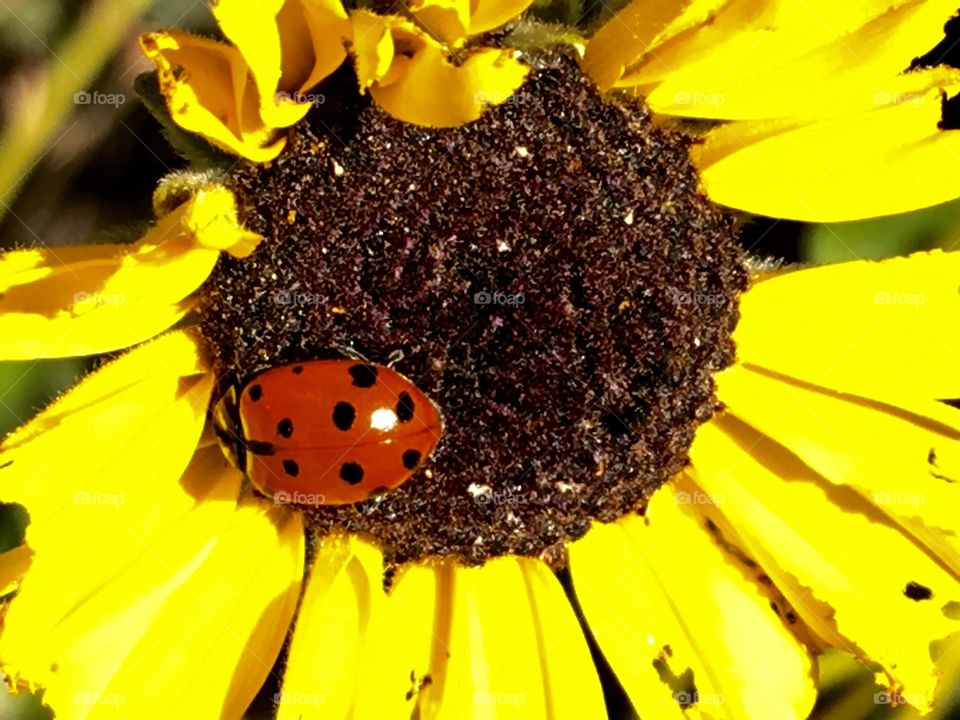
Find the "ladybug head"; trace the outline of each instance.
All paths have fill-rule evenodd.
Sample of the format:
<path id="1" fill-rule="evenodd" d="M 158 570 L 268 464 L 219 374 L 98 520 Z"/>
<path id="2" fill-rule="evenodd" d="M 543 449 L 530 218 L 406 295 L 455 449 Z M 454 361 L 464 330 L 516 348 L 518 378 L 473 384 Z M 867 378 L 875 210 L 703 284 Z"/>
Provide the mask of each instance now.
<path id="1" fill-rule="evenodd" d="M 245 445 L 239 420 L 238 405 L 238 391 L 236 385 L 231 385 L 213 405 L 212 412 L 212 425 L 222 451 L 229 462 L 241 471 L 245 470 L 246 458 Z"/>

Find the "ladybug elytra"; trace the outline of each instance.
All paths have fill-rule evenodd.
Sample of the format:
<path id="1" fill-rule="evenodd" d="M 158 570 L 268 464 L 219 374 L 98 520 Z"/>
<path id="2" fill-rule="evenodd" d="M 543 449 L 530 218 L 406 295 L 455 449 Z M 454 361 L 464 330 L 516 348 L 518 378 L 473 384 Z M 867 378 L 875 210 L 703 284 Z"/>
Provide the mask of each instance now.
<path id="1" fill-rule="evenodd" d="M 284 492 L 293 498 L 300 494 L 322 498 L 321 504 L 335 505 L 359 502 L 405 483 L 433 452 L 442 432 L 442 419 L 436 407 L 408 378 L 385 366 L 345 359 L 310 361 L 277 367 L 261 372 L 241 387 L 232 387 L 222 396 L 214 411 L 214 427 L 231 462 L 246 474 L 255 488 L 272 497 Z"/>

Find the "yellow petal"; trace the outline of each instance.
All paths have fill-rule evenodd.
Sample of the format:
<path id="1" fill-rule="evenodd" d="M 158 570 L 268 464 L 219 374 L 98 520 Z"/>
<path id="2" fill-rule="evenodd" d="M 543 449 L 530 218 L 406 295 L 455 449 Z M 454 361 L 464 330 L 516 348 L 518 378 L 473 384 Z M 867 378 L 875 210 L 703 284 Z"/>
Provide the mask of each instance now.
<path id="1" fill-rule="evenodd" d="M 122 586 L 132 578 L 144 583 L 145 598 L 169 582 L 174 582 L 185 563 L 202 559 L 198 556 L 227 524 L 235 509 L 240 476 L 227 470 L 213 445 L 198 452 L 182 476 L 161 474 L 120 485 L 104 477 L 100 482 L 104 489 L 84 490 L 61 496 L 73 488 L 50 488 L 43 502 L 30 507 L 31 523 L 28 527 L 27 544 L 34 552 L 34 560 L 10 609 L 0 641 L 4 662 L 13 666 L 16 675 L 32 686 L 48 687 L 61 677 L 50 665 L 58 665 L 82 632 L 104 632 L 103 628 L 71 626 L 73 615 L 81 608 L 102 608 L 96 594 L 106 587 Z M 37 637 L 46 638 L 42 651 L 37 647 Z"/>
<path id="2" fill-rule="evenodd" d="M 921 49 L 933 47 L 942 38 L 944 24 L 957 10 L 946 0 L 900 2 L 843 3 L 839 9 L 818 7 L 819 3 L 797 5 L 779 13 L 772 10 L 737 19 L 738 7 L 733 3 L 709 25 L 669 48 L 662 47 L 621 81 L 621 85 L 657 86 L 645 93 L 650 107 L 658 113 L 710 119 L 762 119 L 817 112 L 821 106 L 844 101 L 850 94 L 904 71 Z"/>
<path id="3" fill-rule="evenodd" d="M 389 594 L 384 593 L 381 552 L 357 538 L 327 538 L 318 554 L 296 626 L 279 702 L 279 720 L 342 717 L 375 720 L 386 717 L 414 716 L 427 719 L 500 716 L 573 718 L 598 717 L 603 713 L 602 695 L 584 639 L 557 580 L 539 561 L 511 558 L 492 561 L 482 568 L 456 568 L 452 562 L 430 566 L 414 565 L 401 570 Z"/>
<path id="4" fill-rule="evenodd" d="M 407 43 L 421 45 L 425 42 L 422 35 L 408 28 L 406 23 L 400 18 L 378 15 L 374 13 L 361 10 L 351 14 L 353 59 L 361 90 L 366 90 L 374 83 L 386 77 L 394 60 L 395 48 L 393 32 L 402 31 L 402 39 Z"/>
<path id="5" fill-rule="evenodd" d="M 295 608 L 302 569 L 303 535 L 300 517 L 259 503 L 245 503 L 235 510 L 232 503 L 214 511 L 215 503 L 203 502 L 183 518 L 168 536 L 141 540 L 141 555 L 103 586 L 98 586 L 52 625 L 41 611 L 44 599 L 37 595 L 17 597 L 10 611 L 0 643 L 7 668 L 22 669 L 21 663 L 50 663 L 41 685 L 45 689 L 44 700 L 62 717 L 81 718 L 122 717 L 152 718 L 187 717 L 240 717 L 273 666 Z M 20 674 L 21 681 L 33 678 Z"/>
<path id="6" fill-rule="evenodd" d="M 350 28 L 346 13 L 339 0 L 268 0 L 252 3 L 241 0 L 219 0 L 212 8 L 220 28 L 238 49 L 248 66 L 259 97 L 259 114 L 267 127 L 285 127 L 293 125 L 305 116 L 312 104 L 303 100 L 310 90 L 339 66 L 347 55 L 342 39 L 349 36 Z"/>
<path id="7" fill-rule="evenodd" d="M 577 720 L 581 718 L 604 717 L 605 711 L 602 692 L 596 673 L 596 669 L 568 600 L 555 575 L 540 561 L 528 558 L 518 558 L 526 583 L 531 606 L 532 618 L 537 634 L 540 661 L 549 718 L 556 720 L 562 718 Z"/>
<path id="8" fill-rule="evenodd" d="M 45 539 L 68 531 L 56 518 L 66 509 L 74 510 L 76 505 L 105 505 L 104 518 L 137 488 L 142 495 L 146 513 L 153 488 L 143 478 L 163 479 L 162 490 L 177 489 L 189 498 L 187 489 L 176 486 L 202 431 L 214 378 L 206 371 L 196 338 L 191 333 L 173 332 L 134 350 L 96 371 L 6 439 L 0 449 L 0 501 L 22 504 L 31 516 L 26 538 L 30 546 L 38 550 Z M 104 503 L 94 502 L 102 494 Z"/>
<path id="9" fill-rule="evenodd" d="M 436 589 L 433 570 L 413 567 L 405 576 L 402 590 L 399 586 L 389 596 L 384 593 L 382 556 L 376 548 L 358 539 L 327 536 L 318 550 L 296 622 L 278 703 L 278 720 L 302 720 L 351 716 L 358 705 L 368 709 L 360 717 L 368 717 L 379 707 L 394 711 L 378 717 L 398 716 L 398 709 L 414 707 L 418 682 L 429 675 Z M 373 692 L 361 685 L 360 673 L 377 670 Z"/>
<path id="10" fill-rule="evenodd" d="M 723 499 L 710 510 L 723 535 L 755 557 L 805 622 L 832 645 L 882 665 L 890 685 L 901 690 L 922 709 L 927 709 L 933 697 L 938 674 L 931 653 L 931 643 L 960 631 L 960 622 L 949 618 L 947 606 L 960 598 L 960 583 L 861 496 L 830 486 L 789 452 L 755 430 L 731 418 L 717 417 L 699 429 L 691 451 L 694 477 L 707 495 Z M 924 588 L 933 593 L 925 600 Z"/>
<path id="11" fill-rule="evenodd" d="M 174 31 L 144 34 L 140 40 L 143 53 L 157 65 L 160 89 L 165 97 L 171 117 L 181 128 L 200 135 L 224 150 L 256 162 L 263 162 L 275 158 L 284 147 L 285 139 L 264 122 L 259 113 L 260 102 L 255 86 L 250 82 L 246 62 L 237 48 L 218 42 Z"/>
<path id="12" fill-rule="evenodd" d="M 956 536 L 960 514 L 960 487 L 951 476 L 960 477 L 960 463 L 955 463 L 960 449 L 960 411 L 932 402 L 911 404 L 899 407 L 818 388 L 747 367 L 734 367 L 718 375 L 718 396 L 733 414 L 790 450 L 829 482 L 854 489 L 890 516 Z"/>
<path id="13" fill-rule="evenodd" d="M 632 0 L 632 2 L 611 18 L 590 38 L 582 63 L 583 70 L 597 85 L 601 90 L 609 90 L 622 78 L 629 68 L 650 49 L 655 39 L 696 4 L 694 0 L 684 0 L 680 2 L 665 0 Z"/>
<path id="14" fill-rule="evenodd" d="M 378 16 L 363 10 L 351 14 L 354 31 L 354 53 L 361 90 L 369 87 L 370 94 L 382 108 L 398 119 L 415 124 L 433 127 L 454 127 L 477 119 L 486 107 L 504 102 L 521 86 L 530 69 L 513 57 L 512 52 L 498 49 L 480 49 L 472 52 L 462 64 L 454 65 L 448 60 L 442 45 L 404 19 L 393 16 Z"/>
<path id="15" fill-rule="evenodd" d="M 100 353 L 123 348 L 158 335 L 179 320 L 193 305 L 188 297 L 209 277 L 221 249 L 240 255 L 250 252 L 260 238 L 240 228 L 233 195 L 220 186 L 198 191 L 194 197 L 164 217 L 139 242 L 129 245 L 95 245 L 65 248 L 14 251 L 0 256 L 0 332 L 5 339 L 0 355 L 5 361 Z"/>
<path id="16" fill-rule="evenodd" d="M 631 516 L 609 525 L 595 525 L 585 538 L 570 547 L 572 580 L 587 621 L 602 650 L 641 715 L 656 718 L 713 717 L 736 718 L 805 718 L 815 699 L 811 660 L 807 652 L 771 609 L 769 599 L 756 583 L 746 577 L 737 559 L 720 549 L 693 504 L 681 506 L 674 501 L 674 489 L 668 485 L 654 495 L 644 517 Z M 680 706 L 691 704 L 685 714 Z"/>
<path id="17" fill-rule="evenodd" d="M 960 155 L 960 131 L 940 129 L 943 95 L 960 92 L 960 83 L 940 87 L 944 78 L 956 82 L 955 71 L 937 70 L 908 75 L 901 80 L 875 85 L 870 106 L 858 112 L 797 117 L 780 121 L 734 122 L 710 132 L 703 144 L 692 148 L 692 157 L 700 171 L 702 188 L 715 202 L 758 214 L 814 222 L 844 221 L 911 211 L 944 202 L 960 195 L 960 164 L 953 161 Z M 904 93 L 900 89 L 906 81 L 916 85 L 916 91 Z"/>
<path id="18" fill-rule="evenodd" d="M 607 90 L 613 87 L 630 67 L 654 45 L 654 40 L 673 23 L 690 10 L 692 5 L 703 5 L 693 0 L 634 0 L 621 10 L 596 32 L 588 43 L 582 63 L 583 70 L 591 77 L 601 90 Z"/>
<path id="19" fill-rule="evenodd" d="M 172 717 L 240 718 L 273 668 L 296 608 L 303 571 L 304 536 L 301 515 L 278 507 L 264 507 L 262 501 L 242 504 L 204 563 L 169 598 L 119 672 L 113 678 L 105 693 L 132 698 L 123 709 L 131 717 L 162 720 Z M 179 651 L 185 661 L 170 663 L 170 656 Z"/>
<path id="20" fill-rule="evenodd" d="M 5 672 L 32 686 L 53 687 L 62 676 L 66 693 L 101 690 L 106 677 L 93 674 L 111 671 L 107 660 L 85 661 L 68 672 L 68 657 L 86 631 L 95 634 L 88 652 L 99 653 L 116 629 L 108 619 L 105 628 L 77 620 L 80 607 L 91 607 L 100 590 L 134 568 L 140 568 L 127 593 L 115 601 L 126 607 L 145 587 L 179 583 L 174 574 L 209 543 L 210 538 L 232 513 L 241 479 L 234 470 L 228 473 L 218 448 L 210 445 L 183 474 L 199 437 L 213 378 L 201 374 L 194 342 L 183 333 L 174 333 L 125 355 L 93 375 L 8 439 L 0 456 L 0 492 L 4 501 L 20 503 L 30 515 L 25 541 L 35 557 L 6 616 L 0 646 Z M 89 673 L 81 683 L 71 673 Z"/>
<path id="21" fill-rule="evenodd" d="M 529 69 L 513 57 L 509 51 L 486 49 L 473 52 L 462 66 L 456 67 L 448 62 L 439 48 L 427 44 L 424 49 L 403 65 L 403 74 L 389 85 L 375 84 L 369 90 L 378 104 L 395 117 L 406 122 L 433 127 L 453 127 L 477 120 L 487 106 L 500 104 L 509 99 L 522 84 Z"/>
<path id="22" fill-rule="evenodd" d="M 881 262 L 859 261 L 781 273 L 755 283 L 740 299 L 741 318 L 734 335 L 739 360 L 835 389 L 875 397 L 889 394 L 924 399 L 960 397 L 960 336 L 956 331 L 960 310 L 960 252 L 948 253 L 936 251 Z"/>
<path id="23" fill-rule="evenodd" d="M 604 715 L 601 690 L 582 633 L 558 582 L 539 560 L 506 557 L 492 560 L 480 568 L 455 568 L 445 597 L 450 604 L 447 634 L 440 636 L 448 646 L 449 660 L 445 673 L 424 691 L 427 716 L 452 719 L 466 717 L 571 718 L 600 717 Z"/>

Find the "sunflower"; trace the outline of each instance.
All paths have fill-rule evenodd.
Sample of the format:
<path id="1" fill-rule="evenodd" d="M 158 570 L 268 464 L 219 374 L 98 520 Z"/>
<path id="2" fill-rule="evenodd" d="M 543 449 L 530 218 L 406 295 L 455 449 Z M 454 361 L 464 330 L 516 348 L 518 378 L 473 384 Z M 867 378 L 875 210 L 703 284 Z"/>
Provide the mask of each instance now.
<path id="1" fill-rule="evenodd" d="M 960 417 L 945 401 L 957 397 L 960 253 L 936 251 L 890 260 L 801 269 L 756 264 L 740 248 L 733 220 L 698 191 L 701 184 L 722 204 L 748 206 L 719 193 L 707 157 L 753 122 L 768 123 L 752 157 L 768 157 L 772 137 L 809 138 L 786 92 L 773 119 L 729 116 L 698 146 L 617 85 L 633 87 L 663 116 L 648 56 L 694 58 L 708 46 L 734 53 L 735 35 L 712 35 L 748 16 L 747 47 L 773 31 L 788 39 L 782 71 L 804 79 L 826 36 L 810 24 L 749 13 L 737 3 L 682 3 L 654 18 L 632 3 L 593 35 L 583 56 L 563 33 L 526 27 L 522 52 L 502 28 L 526 3 L 415 2 L 397 16 L 309 0 L 248 4 L 221 0 L 214 11 L 230 44 L 170 32 L 143 38 L 173 125 L 209 141 L 210 168 L 165 179 L 155 196 L 156 224 L 137 244 L 13 250 L 0 258 L 2 359 L 113 354 L 77 386 L 4 440 L 0 454 L 2 501 L 22 506 L 31 518 L 23 544 L 0 556 L 4 604 L 0 664 L 14 690 L 39 690 L 58 717 L 241 717 L 260 692 L 280 717 L 604 717 L 612 675 L 644 717 L 806 718 L 816 698 L 815 657 L 833 647 L 858 657 L 896 697 L 928 711 L 938 690 L 939 664 L 960 631 L 960 548 L 957 543 Z M 440 445 L 411 481 L 357 504 L 335 506 L 260 493 L 225 457 L 211 419 L 222 398 L 268 369 L 295 365 L 345 354 L 396 367 L 438 405 L 445 421 Z M 940 38 L 909 30 L 935 2 L 853 11 L 822 6 L 834 34 L 867 49 L 881 26 L 915 53 Z M 814 137 L 829 137 L 843 123 L 915 106 L 865 110 L 852 99 L 875 79 L 865 70 L 847 98 L 822 100 Z M 872 165 L 858 180 L 860 190 L 803 207 L 855 216 L 874 214 Z M 942 200 L 940 184 L 912 177 L 895 185 L 912 208 Z M 897 76 L 901 62 L 877 88 L 953 77 L 944 67 Z M 758 205 L 776 193 L 740 167 Z M 953 133 L 926 127 L 930 143 L 950 146 Z"/>

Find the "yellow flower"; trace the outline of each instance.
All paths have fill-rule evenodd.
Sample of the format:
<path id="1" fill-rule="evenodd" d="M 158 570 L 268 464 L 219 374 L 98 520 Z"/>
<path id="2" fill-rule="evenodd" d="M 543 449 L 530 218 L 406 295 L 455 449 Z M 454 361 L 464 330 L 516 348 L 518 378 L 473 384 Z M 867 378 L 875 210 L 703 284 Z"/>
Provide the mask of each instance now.
<path id="1" fill-rule="evenodd" d="M 376 14 L 362 10 L 347 13 L 339 0 L 270 0 L 266 2 L 220 0 L 212 8 L 218 24 L 232 45 L 174 31 L 145 34 L 140 41 L 145 54 L 157 64 L 159 84 L 172 119 L 182 128 L 198 134 L 227 151 L 260 163 L 277 157 L 286 141 L 277 131 L 299 122 L 313 106 L 326 100 L 316 86 L 340 66 L 351 47 L 360 83 L 388 113 L 408 122 L 436 127 L 455 126 L 477 118 L 485 107 L 502 103 L 521 85 L 528 69 L 509 51 L 497 49 L 461 50 L 467 38 L 499 27 L 526 9 L 532 0 L 422 0 L 411 8 L 415 22 L 401 16 Z M 454 64 L 451 53 L 461 56 Z"/>
<path id="2" fill-rule="evenodd" d="M 17 690 L 39 690 L 58 718 L 241 718 L 260 688 L 274 687 L 278 719 L 500 717 L 593 719 L 607 712 L 595 659 L 601 653 L 634 706 L 646 717 L 804 718 L 816 701 L 815 657 L 826 648 L 842 649 L 870 665 L 881 683 L 928 711 L 938 690 L 939 662 L 960 630 L 960 415 L 942 401 L 960 392 L 959 252 L 931 252 L 886 261 L 755 272 L 735 314 L 730 297 L 675 294 L 704 284 L 739 293 L 744 269 L 727 220 L 696 193 L 684 143 L 652 125 L 640 106 L 607 102 L 562 52 L 538 68 L 529 107 L 503 107 L 467 129 L 433 134 L 364 115 L 374 129 L 343 154 L 322 154 L 333 144 L 308 123 L 291 133 L 289 152 L 274 165 L 242 167 L 221 184 L 210 176 L 174 178 L 156 192 L 156 225 L 133 245 L 14 251 L 0 257 L 0 361 L 125 352 L 110 359 L 0 444 L 0 501 L 22 505 L 30 519 L 23 545 L 0 555 L 0 668 Z M 544 337 L 566 323 L 624 338 L 630 315 L 668 308 L 641 325 L 650 345 L 569 347 L 560 362 L 608 367 L 601 390 L 675 411 L 662 391 L 693 376 L 703 397 L 670 440 L 681 448 L 645 447 L 616 412 L 575 419 L 578 429 L 608 421 L 629 449 L 615 459 L 628 479 L 671 452 L 681 460 L 653 487 L 616 486 L 632 496 L 626 513 L 600 507 L 583 528 L 536 528 L 549 541 L 524 555 L 494 547 L 473 565 L 456 552 L 417 551 L 396 565 L 379 539 L 261 494 L 225 459 L 210 422 L 212 405 L 237 378 L 218 374 L 247 348 L 219 345 L 205 318 L 225 306 L 251 323 L 229 332 L 277 334 L 294 346 L 317 317 L 335 326 L 349 312 L 368 313 L 375 335 L 397 334 L 408 317 L 387 312 L 401 281 L 431 262 L 435 277 L 412 283 L 428 323 L 481 317 L 516 350 L 532 328 L 500 308 L 538 290 L 519 277 L 506 300 L 491 300 L 495 271 L 531 258 L 554 272 L 555 292 L 534 309 Z M 352 52 L 361 88 L 397 117 L 433 126 L 460 125 L 517 89 L 527 70 L 501 50 L 473 50 L 468 40 L 521 12 L 527 3 L 414 2 L 410 20 L 309 0 L 251 4 L 222 0 L 214 11 L 232 46 L 173 32 L 144 37 L 176 122 L 235 153 L 259 162 L 276 157 L 288 140 L 274 131 L 304 119 L 316 86 Z M 600 86 L 641 85 L 659 112 L 645 43 L 672 49 L 752 16 L 738 3 L 707 2 L 631 5 L 595 37 L 582 62 Z M 486 357 L 484 343 L 468 337 L 479 320 L 428 356 L 431 368 L 447 367 L 469 401 L 443 408 L 447 432 L 472 401 L 486 417 L 506 415 L 511 397 L 493 397 L 466 368 L 472 361 L 512 379 L 521 358 Z M 314 261 L 358 239 L 363 242 L 343 260 L 351 281 L 329 291 L 364 297 L 349 309 L 277 280 L 293 263 L 322 276 Z M 432 178 L 433 166 L 403 178 L 388 161 L 450 140 L 442 149 L 471 172 Z M 582 448 L 597 477 L 552 477 L 544 503 L 563 506 L 571 492 L 604 478 L 606 457 L 599 446 Z M 722 126 L 696 151 L 711 193 L 708 158 L 743 122 L 799 122 L 785 109 L 781 118 L 748 118 Z M 662 385 L 625 390 L 627 364 L 647 355 Z M 260 323 L 255 301 L 271 291 L 286 308 L 284 324 Z M 889 79 L 933 92 L 953 71 L 938 69 Z M 356 218 L 376 202 L 389 209 L 372 227 L 330 222 L 325 210 Z M 564 383 L 536 370 L 543 387 L 514 387 L 545 407 Z M 608 304 L 609 277 L 629 265 L 643 280 Z M 465 309 L 437 290 L 442 273 L 461 289 L 482 289 Z M 280 363 L 268 339 L 244 374 Z M 798 45 L 819 32 L 812 21 L 785 32 Z M 457 233 L 478 232 L 490 247 L 457 247 Z M 458 531 L 457 515 L 416 519 Z M 855 32 L 864 13 L 832 9 Z M 889 23 L 915 6 L 905 2 L 877 16 Z M 789 44 L 786 55 L 801 68 L 809 53 Z M 848 110 L 859 102 L 857 92 L 825 106 Z M 495 489 L 471 486 L 463 492 L 489 502 Z M 595 267 L 573 253 L 599 246 Z M 475 249 L 488 265 L 456 264 Z M 868 201 L 852 196 L 850 215 L 863 213 Z M 389 492 L 350 512 L 373 512 Z M 542 218 L 544 236 L 519 223 Z M 511 143 L 488 149 L 483 132 Z M 517 442 L 509 431 L 482 444 Z M 530 175 L 534 161 L 556 172 Z M 408 545 L 427 544 L 414 527 Z M 706 376 L 685 374 L 700 362 Z"/>
<path id="3" fill-rule="evenodd" d="M 960 93 L 960 71 L 945 67 L 919 68 L 907 72 L 916 57 L 941 42 L 945 23 L 957 12 L 956 3 L 944 0 L 847 3 L 822 0 L 799 3 L 761 3 L 696 0 L 688 2 L 654 2 L 634 0 L 592 36 L 582 65 L 601 88 L 627 88 L 643 96 L 653 111 L 671 117 L 727 121 L 706 135 L 705 143 L 693 150 L 705 191 L 718 203 L 773 217 L 829 222 L 900 213 L 957 198 L 960 137 L 944 103 Z"/>

